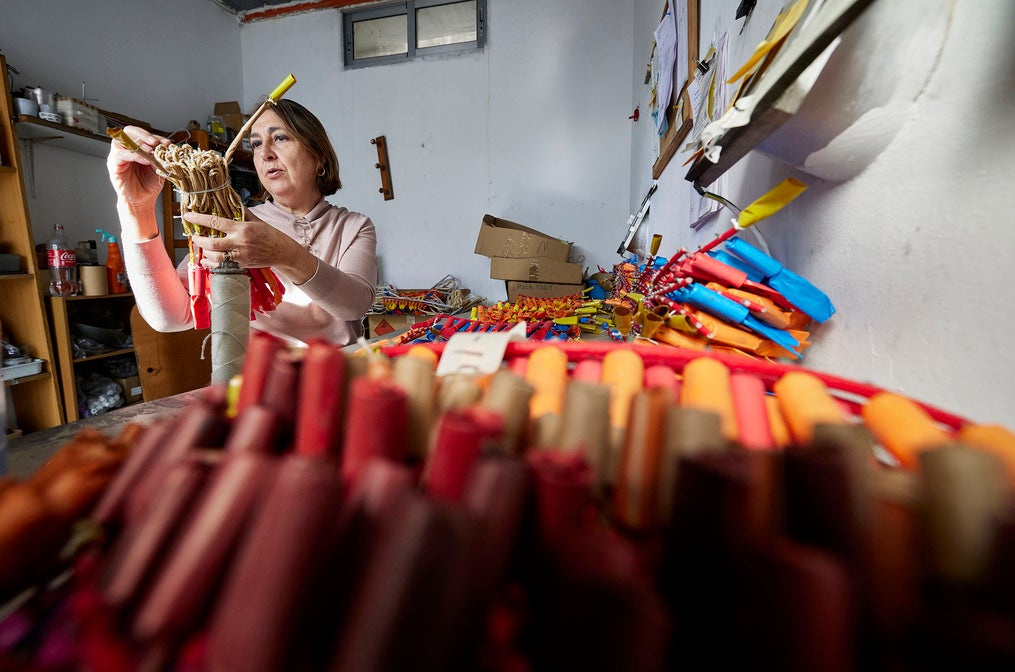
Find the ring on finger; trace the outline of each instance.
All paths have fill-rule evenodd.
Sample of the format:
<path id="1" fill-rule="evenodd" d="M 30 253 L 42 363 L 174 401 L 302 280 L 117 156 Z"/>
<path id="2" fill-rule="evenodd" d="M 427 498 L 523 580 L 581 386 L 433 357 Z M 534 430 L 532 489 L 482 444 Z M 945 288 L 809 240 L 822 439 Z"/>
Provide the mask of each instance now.
<path id="1" fill-rule="evenodd" d="M 232 263 L 233 261 L 232 256 L 232 252 L 228 250 L 223 252 L 222 259 L 222 263 Z"/>

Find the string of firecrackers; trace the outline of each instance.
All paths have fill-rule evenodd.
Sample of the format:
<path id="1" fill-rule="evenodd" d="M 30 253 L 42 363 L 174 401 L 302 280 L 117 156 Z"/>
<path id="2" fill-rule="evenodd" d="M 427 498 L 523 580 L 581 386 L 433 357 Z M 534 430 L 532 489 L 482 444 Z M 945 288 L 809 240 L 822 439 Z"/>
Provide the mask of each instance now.
<path id="1" fill-rule="evenodd" d="M 413 325 L 393 342 L 392 345 L 403 345 L 447 342 L 455 333 L 495 333 L 510 330 L 518 321 L 486 321 L 451 315 L 437 315 Z M 561 318 L 526 321 L 526 339 L 533 341 L 561 341 L 578 340 L 585 326 L 574 316 Z"/>
<path id="2" fill-rule="evenodd" d="M 784 181 L 739 213 L 731 228 L 695 252 L 682 248 L 669 259 L 655 257 L 658 246 L 656 239 L 648 262 L 639 270 L 630 261 L 617 264 L 607 283 L 613 286 L 608 302 L 613 305 L 614 340 L 625 341 L 635 339 L 697 350 L 722 350 L 758 358 L 779 358 L 800 359 L 805 349 L 811 345 L 809 327 L 812 322 L 824 322 L 836 311 L 829 298 L 810 282 L 782 266 L 780 262 L 735 235 L 776 212 L 807 188 L 796 179 Z"/>
<path id="3" fill-rule="evenodd" d="M 368 314 L 403 313 L 431 315 L 460 313 L 486 300 L 482 297 L 474 295 L 466 288 L 461 287 L 458 280 L 449 274 L 427 290 L 401 290 L 389 284 L 378 284 L 375 289 L 375 300 Z"/>

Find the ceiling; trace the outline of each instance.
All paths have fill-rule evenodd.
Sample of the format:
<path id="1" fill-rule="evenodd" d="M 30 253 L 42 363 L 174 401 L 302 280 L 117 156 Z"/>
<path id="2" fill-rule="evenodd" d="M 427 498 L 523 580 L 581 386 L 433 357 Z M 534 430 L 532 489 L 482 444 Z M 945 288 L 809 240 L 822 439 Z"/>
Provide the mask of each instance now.
<path id="1" fill-rule="evenodd" d="M 280 17 L 289 14 L 324 9 L 339 8 L 368 2 L 370 0 L 210 0 L 218 5 L 237 15 L 243 22 Z"/>

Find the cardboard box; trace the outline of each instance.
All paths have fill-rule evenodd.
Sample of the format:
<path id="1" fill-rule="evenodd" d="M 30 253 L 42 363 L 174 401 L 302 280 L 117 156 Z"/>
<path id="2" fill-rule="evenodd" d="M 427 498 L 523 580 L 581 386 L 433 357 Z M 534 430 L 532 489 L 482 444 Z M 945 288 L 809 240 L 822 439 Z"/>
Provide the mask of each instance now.
<path id="1" fill-rule="evenodd" d="M 490 257 L 517 258 L 541 257 L 566 262 L 570 253 L 571 243 L 545 234 L 525 226 L 487 214 L 483 218 L 474 253 Z"/>
<path id="2" fill-rule="evenodd" d="M 406 331 L 414 324 L 425 321 L 433 317 L 432 315 L 416 314 L 394 314 L 387 313 L 367 315 L 367 338 L 390 335 Z"/>
<path id="3" fill-rule="evenodd" d="M 96 134 L 100 133 L 99 126 L 99 114 L 98 109 L 75 98 L 56 96 L 56 110 L 66 125 L 88 131 Z M 102 129 L 103 134 L 106 129 Z"/>
<path id="4" fill-rule="evenodd" d="M 583 270 L 581 265 L 542 257 L 522 258 L 512 258 L 492 257 L 490 277 L 507 280 L 516 280 L 536 283 L 579 284 L 583 283 Z"/>
<path id="5" fill-rule="evenodd" d="M 234 101 L 216 102 L 214 109 L 214 114 L 222 117 L 224 123 L 226 127 L 238 132 L 244 123 L 245 119 L 238 102 Z"/>
<path id="6" fill-rule="evenodd" d="M 125 405 L 140 402 L 143 396 L 142 391 L 142 387 L 138 376 L 133 376 L 128 378 L 114 378 L 115 382 L 121 387 L 124 397 Z"/>
<path id="7" fill-rule="evenodd" d="M 508 302 L 515 302 L 520 295 L 538 298 L 552 298 L 568 296 L 581 293 L 584 289 L 584 284 L 544 283 L 538 283 L 508 280 L 506 282 L 507 296 Z"/>

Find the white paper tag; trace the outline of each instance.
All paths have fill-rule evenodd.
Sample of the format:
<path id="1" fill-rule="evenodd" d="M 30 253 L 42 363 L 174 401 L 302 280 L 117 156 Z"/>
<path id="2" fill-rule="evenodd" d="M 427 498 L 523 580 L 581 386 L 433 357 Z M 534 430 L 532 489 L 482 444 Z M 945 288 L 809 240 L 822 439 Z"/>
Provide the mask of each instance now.
<path id="1" fill-rule="evenodd" d="M 515 340 L 524 340 L 526 336 L 526 322 L 519 322 L 509 330 L 498 332 L 460 332 L 452 335 L 445 346 L 435 374 L 440 377 L 451 374 L 492 374 L 500 368 L 508 342 Z"/>

